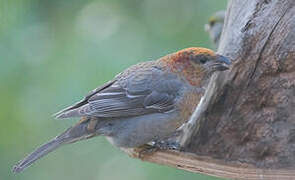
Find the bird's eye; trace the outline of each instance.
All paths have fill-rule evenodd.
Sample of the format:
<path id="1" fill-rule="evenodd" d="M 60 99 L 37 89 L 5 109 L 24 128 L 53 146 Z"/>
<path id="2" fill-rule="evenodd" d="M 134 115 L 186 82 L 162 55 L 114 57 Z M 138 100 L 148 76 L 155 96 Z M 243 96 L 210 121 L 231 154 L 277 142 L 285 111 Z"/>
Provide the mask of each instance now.
<path id="1" fill-rule="evenodd" d="M 203 57 L 199 60 L 201 64 L 205 64 L 207 62 L 207 58 L 205 57 Z"/>
<path id="2" fill-rule="evenodd" d="M 211 27 L 215 25 L 214 24 L 217 22 L 215 21 L 217 20 L 213 19 L 209 21 L 209 23 Z"/>

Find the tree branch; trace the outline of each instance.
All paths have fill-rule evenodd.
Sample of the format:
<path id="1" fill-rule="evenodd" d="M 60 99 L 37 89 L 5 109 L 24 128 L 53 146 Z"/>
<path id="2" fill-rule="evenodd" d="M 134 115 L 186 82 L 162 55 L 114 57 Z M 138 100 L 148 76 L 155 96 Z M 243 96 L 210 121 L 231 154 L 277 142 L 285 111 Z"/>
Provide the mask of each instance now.
<path id="1" fill-rule="evenodd" d="M 192 153 L 187 153 L 175 151 L 159 151 L 152 154 L 145 154 L 141 159 L 141 160 L 150 162 L 162 165 L 165 165 L 179 169 L 185 170 L 191 172 L 204 174 L 212 176 L 219 177 L 234 179 L 255 180 L 267 179 L 272 180 L 284 179 L 285 180 L 290 180 L 294 179 L 295 175 L 295 171 L 293 170 L 259 169 L 245 163 L 236 164 L 226 163 L 221 160 L 217 160 L 210 157 L 204 156 L 198 156 Z M 139 154 L 132 150 L 126 150 L 124 151 L 134 158 L 139 158 Z"/>

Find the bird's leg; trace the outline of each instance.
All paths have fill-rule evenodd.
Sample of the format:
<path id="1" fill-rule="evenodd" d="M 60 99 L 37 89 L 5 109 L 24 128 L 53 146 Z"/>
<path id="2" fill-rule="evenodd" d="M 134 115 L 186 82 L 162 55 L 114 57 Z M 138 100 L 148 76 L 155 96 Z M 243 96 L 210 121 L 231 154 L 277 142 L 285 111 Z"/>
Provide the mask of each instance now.
<path id="1" fill-rule="evenodd" d="M 174 132 L 165 138 L 159 139 L 159 138 L 154 141 L 151 142 L 151 145 L 155 148 L 159 150 L 180 150 L 180 145 L 177 141 L 177 137 L 180 135 L 181 131 L 179 130 L 178 130 Z"/>
<path id="2" fill-rule="evenodd" d="M 155 152 L 156 150 L 153 146 L 148 144 L 143 144 L 145 145 L 142 145 L 133 149 L 133 151 L 136 153 L 132 155 L 140 159 L 143 159 L 143 155 L 145 154 L 149 154 Z"/>
<path id="3" fill-rule="evenodd" d="M 178 130 L 169 135 L 165 138 L 161 138 L 161 139 L 157 137 L 155 138 L 156 140 L 133 149 L 136 154 L 137 154 L 138 158 L 142 159 L 144 154 L 150 154 L 155 152 L 159 150 L 181 150 L 180 144 L 177 142 L 177 138 L 182 132 L 182 130 Z"/>
<path id="4" fill-rule="evenodd" d="M 158 141 L 153 141 L 149 144 L 145 144 L 134 149 L 134 151 L 138 154 L 138 158 L 142 159 L 145 154 L 150 154 L 155 152 L 159 150 L 180 150 L 180 146 L 177 142 L 169 141 L 160 140 Z"/>
<path id="5" fill-rule="evenodd" d="M 180 145 L 176 142 L 174 141 L 170 141 L 162 140 L 160 141 L 154 141 L 152 146 L 155 148 L 159 150 L 178 150 L 180 149 Z"/>

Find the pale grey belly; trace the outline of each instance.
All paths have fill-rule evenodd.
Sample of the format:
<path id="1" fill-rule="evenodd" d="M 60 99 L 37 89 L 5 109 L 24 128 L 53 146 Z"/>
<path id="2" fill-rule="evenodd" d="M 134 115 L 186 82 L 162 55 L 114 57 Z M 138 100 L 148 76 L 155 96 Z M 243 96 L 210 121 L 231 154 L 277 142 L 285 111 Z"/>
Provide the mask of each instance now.
<path id="1" fill-rule="evenodd" d="M 158 113 L 129 118 L 124 118 L 113 120 L 107 119 L 109 120 L 104 120 L 103 126 L 98 130 L 100 134 L 105 135 L 110 142 L 116 146 L 121 147 L 129 148 L 133 147 L 137 147 L 152 141 L 164 138 L 173 133 L 178 127 L 182 125 L 181 119 L 179 119 L 177 111 L 166 113 Z"/>

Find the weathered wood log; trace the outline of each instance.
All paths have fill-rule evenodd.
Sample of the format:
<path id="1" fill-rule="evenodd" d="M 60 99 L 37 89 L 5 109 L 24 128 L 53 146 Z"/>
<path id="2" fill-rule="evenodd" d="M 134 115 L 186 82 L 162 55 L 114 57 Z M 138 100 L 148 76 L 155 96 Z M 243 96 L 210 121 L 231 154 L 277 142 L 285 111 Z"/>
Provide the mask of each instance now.
<path id="1" fill-rule="evenodd" d="M 230 71 L 215 74 L 211 79 L 205 94 L 188 124 L 184 128 L 184 132 L 180 142 L 184 148 L 184 152 L 158 152 L 141 156 L 143 160 L 164 164 L 189 171 L 198 172 L 221 177 L 237 179 L 295 179 L 295 0 L 233 0 L 229 2 L 224 27 L 218 52 L 231 58 L 234 63 Z"/>

